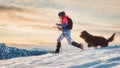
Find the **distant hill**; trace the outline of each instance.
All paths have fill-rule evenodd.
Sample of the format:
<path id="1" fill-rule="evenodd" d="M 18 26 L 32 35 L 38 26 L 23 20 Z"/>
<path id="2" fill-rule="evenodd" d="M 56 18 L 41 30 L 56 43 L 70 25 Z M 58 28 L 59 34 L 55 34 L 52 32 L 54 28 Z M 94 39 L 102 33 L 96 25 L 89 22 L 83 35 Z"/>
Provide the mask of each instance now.
<path id="1" fill-rule="evenodd" d="M 0 43 L 0 60 L 13 58 L 18 57 L 29 56 L 40 55 L 47 54 L 49 52 L 51 51 L 43 50 L 44 49 L 36 50 L 32 50 L 20 49 L 13 47 L 9 47 L 4 44 L 5 43 Z"/>

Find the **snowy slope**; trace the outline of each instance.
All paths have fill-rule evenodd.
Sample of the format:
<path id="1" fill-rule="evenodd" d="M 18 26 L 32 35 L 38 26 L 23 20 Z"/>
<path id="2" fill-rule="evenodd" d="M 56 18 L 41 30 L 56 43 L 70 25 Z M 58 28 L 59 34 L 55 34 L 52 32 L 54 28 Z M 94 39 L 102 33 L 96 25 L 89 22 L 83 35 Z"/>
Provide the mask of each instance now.
<path id="1" fill-rule="evenodd" d="M 109 46 L 109 47 L 97 49 L 91 49 L 93 48 L 82 50 L 84 51 L 77 50 L 66 52 L 58 54 L 50 54 L 50 53 L 43 55 L 39 56 L 35 56 L 27 57 L 17 58 L 6 60 L 0 60 L 0 68 L 120 68 L 120 46 Z"/>

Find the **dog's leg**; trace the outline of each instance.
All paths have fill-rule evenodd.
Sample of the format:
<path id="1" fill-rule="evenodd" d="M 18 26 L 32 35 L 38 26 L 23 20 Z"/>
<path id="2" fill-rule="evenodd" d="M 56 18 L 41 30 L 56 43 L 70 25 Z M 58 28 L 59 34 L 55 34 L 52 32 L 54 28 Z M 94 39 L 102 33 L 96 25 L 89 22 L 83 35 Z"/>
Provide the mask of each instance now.
<path id="1" fill-rule="evenodd" d="M 101 45 L 101 47 L 107 47 L 108 45 L 109 44 L 105 44 Z"/>
<path id="2" fill-rule="evenodd" d="M 88 48 L 93 46 L 89 44 L 88 45 L 87 44 Z"/>

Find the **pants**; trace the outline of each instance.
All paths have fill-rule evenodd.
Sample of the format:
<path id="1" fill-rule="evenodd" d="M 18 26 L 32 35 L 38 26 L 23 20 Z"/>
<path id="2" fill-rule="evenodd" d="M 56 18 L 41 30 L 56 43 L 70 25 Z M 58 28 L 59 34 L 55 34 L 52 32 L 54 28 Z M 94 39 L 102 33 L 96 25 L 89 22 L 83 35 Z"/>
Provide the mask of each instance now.
<path id="1" fill-rule="evenodd" d="M 62 32 L 62 34 L 58 37 L 57 42 L 61 42 L 62 40 L 62 39 L 66 38 L 69 45 L 73 44 L 72 43 L 70 35 L 71 33 L 69 29 L 67 30 Z"/>

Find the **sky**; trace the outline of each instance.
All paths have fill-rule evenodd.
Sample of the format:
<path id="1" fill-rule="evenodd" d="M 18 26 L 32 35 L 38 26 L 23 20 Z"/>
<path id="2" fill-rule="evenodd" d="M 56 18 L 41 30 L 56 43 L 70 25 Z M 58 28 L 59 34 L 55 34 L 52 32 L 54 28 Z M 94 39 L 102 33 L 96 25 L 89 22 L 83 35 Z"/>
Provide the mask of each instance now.
<path id="1" fill-rule="evenodd" d="M 57 14 L 60 11 L 65 11 L 68 16 L 72 18 L 75 23 L 75 27 L 74 27 L 72 36 L 75 40 L 79 39 L 78 35 L 82 30 L 87 30 L 94 34 L 101 35 L 105 36 L 106 38 L 110 37 L 115 31 L 118 35 L 119 38 L 120 36 L 120 13 L 120 0 L 0 0 L 0 35 L 1 39 L 0 40 L 1 42 L 12 43 L 35 43 L 51 43 L 56 42 L 57 36 L 58 38 L 58 33 L 56 29 L 52 28 L 52 27 L 55 23 L 55 22 L 59 21 Z M 51 40 L 49 39 L 53 38 L 53 40 Z M 77 32 L 73 32 L 76 31 L 77 31 Z M 118 38 L 116 39 L 119 40 Z M 79 40 L 77 41 L 80 42 Z M 77 33 L 78 31 L 79 33 Z M 115 41 L 117 42 L 119 41 Z"/>
<path id="2" fill-rule="evenodd" d="M 47 9 L 45 8 L 50 9 L 59 10 L 63 10 L 73 15 L 77 21 L 86 22 L 95 22 L 100 24 L 101 23 L 106 23 L 115 24 L 113 23 L 119 24 L 120 18 L 120 0 L 98 0 L 100 1 L 96 0 L 36 0 L 38 1 L 34 0 L 1 0 L 1 3 L 5 5 L 15 6 L 17 5 L 22 6 L 33 7 L 42 8 Z"/>

